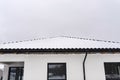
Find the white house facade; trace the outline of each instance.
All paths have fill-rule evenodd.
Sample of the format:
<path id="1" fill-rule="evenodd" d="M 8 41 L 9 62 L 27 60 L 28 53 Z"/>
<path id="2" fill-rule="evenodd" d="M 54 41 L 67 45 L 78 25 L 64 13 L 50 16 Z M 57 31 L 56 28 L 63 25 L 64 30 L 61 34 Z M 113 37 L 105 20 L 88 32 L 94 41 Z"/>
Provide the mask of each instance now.
<path id="1" fill-rule="evenodd" d="M 4 65 L 4 69 L 0 72 L 0 76 L 2 76 L 1 80 L 120 80 L 120 43 L 116 42 L 105 41 L 80 38 L 62 37 L 55 37 L 57 38 L 43 39 L 35 39 L 30 41 L 26 41 L 22 42 L 22 41 L 14 43 L 8 43 L 0 44 L 0 64 Z"/>

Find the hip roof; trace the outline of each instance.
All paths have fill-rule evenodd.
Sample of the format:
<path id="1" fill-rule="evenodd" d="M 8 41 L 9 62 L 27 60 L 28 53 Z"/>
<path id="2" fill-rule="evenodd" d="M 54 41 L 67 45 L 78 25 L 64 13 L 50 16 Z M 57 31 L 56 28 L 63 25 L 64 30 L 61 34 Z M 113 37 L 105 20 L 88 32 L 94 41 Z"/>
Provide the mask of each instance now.
<path id="1" fill-rule="evenodd" d="M 119 49 L 120 47 L 120 43 L 118 42 L 110 41 L 98 40 L 92 39 L 82 38 L 74 37 L 62 36 L 60 37 L 45 38 L 37 39 L 29 40 L 25 41 L 21 41 L 11 42 L 0 44 L 0 49 L 43 49 L 41 50 L 46 49 Z"/>

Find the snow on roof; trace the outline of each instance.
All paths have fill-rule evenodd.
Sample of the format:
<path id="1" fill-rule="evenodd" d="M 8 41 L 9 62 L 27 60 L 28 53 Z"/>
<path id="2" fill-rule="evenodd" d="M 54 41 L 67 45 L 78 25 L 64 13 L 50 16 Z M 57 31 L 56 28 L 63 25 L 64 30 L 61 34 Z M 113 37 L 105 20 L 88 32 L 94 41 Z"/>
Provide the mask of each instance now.
<path id="1" fill-rule="evenodd" d="M 1 44 L 0 45 L 0 49 L 69 49 L 67 48 L 71 49 L 78 48 L 82 49 L 82 48 L 86 49 L 91 48 L 89 49 L 94 48 L 92 49 L 97 48 L 120 48 L 120 43 L 118 42 L 109 41 L 97 40 L 93 39 L 81 38 L 71 37 L 64 36 L 60 37 L 49 38 L 43 39 L 37 39 L 26 41 L 22 41 L 24 42 L 20 41 L 15 43 L 11 42 L 13 43 Z"/>

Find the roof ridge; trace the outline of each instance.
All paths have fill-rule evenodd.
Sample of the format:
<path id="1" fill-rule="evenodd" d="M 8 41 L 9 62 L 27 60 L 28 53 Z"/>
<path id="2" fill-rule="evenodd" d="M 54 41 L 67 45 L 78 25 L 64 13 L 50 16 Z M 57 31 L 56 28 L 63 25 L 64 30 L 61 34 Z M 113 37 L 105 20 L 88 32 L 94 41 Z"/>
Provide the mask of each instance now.
<path id="1" fill-rule="evenodd" d="M 12 44 L 17 43 L 30 41 L 41 40 L 47 39 L 55 38 L 57 37 L 42 37 L 40 38 L 35 38 L 27 40 L 14 41 L 6 42 L 0 43 L 1 44 L 11 44 L 14 43 Z"/>
<path id="2" fill-rule="evenodd" d="M 0 43 L 0 45 L 3 44 L 1 45 L 6 44 L 8 44 L 17 43 L 30 41 L 41 40 L 54 38 L 61 37 L 70 38 L 77 39 L 86 40 L 97 41 L 102 42 L 115 43 L 120 43 L 120 42 L 113 41 L 101 40 L 96 39 L 84 38 L 79 37 L 67 36 L 62 35 L 60 36 L 48 37 L 35 38 L 27 40 L 14 41 L 6 42 Z"/>
<path id="3" fill-rule="evenodd" d="M 68 36 L 60 36 L 63 37 L 70 38 L 79 39 L 86 40 L 97 41 L 102 42 L 115 43 L 120 43 L 120 42 L 116 41 L 104 40 L 95 39 L 87 38 L 76 37 Z"/>

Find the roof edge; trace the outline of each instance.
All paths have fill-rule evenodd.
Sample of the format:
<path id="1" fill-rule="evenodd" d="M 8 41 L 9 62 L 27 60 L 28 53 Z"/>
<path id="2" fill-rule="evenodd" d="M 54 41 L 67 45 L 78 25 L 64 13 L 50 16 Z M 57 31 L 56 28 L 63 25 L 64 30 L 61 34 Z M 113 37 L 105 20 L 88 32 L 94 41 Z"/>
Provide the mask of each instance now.
<path id="1" fill-rule="evenodd" d="M 92 48 L 88 49 L 90 48 L 85 49 L 87 48 L 80 49 L 82 48 L 77 48 L 73 49 L 75 48 L 71 49 L 67 48 L 69 49 L 0 49 L 0 53 L 3 54 L 7 54 L 12 53 L 13 55 L 13 53 L 17 54 L 21 53 L 26 54 L 30 54 L 35 52 L 120 52 L 120 48 L 93 48 L 95 49 Z M 50 53 L 48 53 L 48 54 L 49 54 Z M 63 54 L 64 54 L 65 53 L 63 53 Z"/>
<path id="2" fill-rule="evenodd" d="M 47 37 L 35 38 L 27 40 L 13 41 L 0 43 L 0 45 L 10 44 L 24 42 L 33 41 L 37 40 L 41 40 L 54 38 L 61 37 L 68 38 L 79 39 L 84 40 L 97 41 L 102 42 L 115 43 L 120 43 L 120 42 L 116 41 L 106 40 L 102 40 L 90 38 L 86 38 L 80 37 L 69 36 L 61 35 L 61 36 Z"/>

